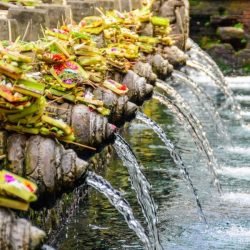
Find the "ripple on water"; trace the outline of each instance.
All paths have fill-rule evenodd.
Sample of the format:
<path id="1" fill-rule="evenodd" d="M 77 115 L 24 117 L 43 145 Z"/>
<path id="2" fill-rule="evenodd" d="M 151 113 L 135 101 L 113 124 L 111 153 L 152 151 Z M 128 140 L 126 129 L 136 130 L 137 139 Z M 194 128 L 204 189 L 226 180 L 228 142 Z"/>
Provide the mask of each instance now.
<path id="1" fill-rule="evenodd" d="M 241 88 L 246 87 L 250 88 L 249 84 L 250 82 L 250 77 L 248 76 L 239 76 L 235 77 L 227 77 L 225 78 L 228 83 L 230 88 L 234 89 L 235 88 Z"/>
<path id="2" fill-rule="evenodd" d="M 227 150 L 227 152 L 236 154 L 245 155 L 250 155 L 250 147 L 244 147 L 237 146 L 233 147 L 229 147 L 225 150 Z"/>
<path id="3" fill-rule="evenodd" d="M 224 176 L 228 176 L 234 178 L 246 180 L 250 180 L 250 167 L 221 167 L 221 168 L 217 170 L 217 173 Z"/>
<path id="4" fill-rule="evenodd" d="M 222 199 L 227 202 L 235 203 L 238 205 L 236 206 L 240 206 L 249 207 L 250 205 L 250 193 L 231 192 L 227 193 L 226 193 L 222 195 Z"/>
<path id="5" fill-rule="evenodd" d="M 224 231 L 221 231 L 222 234 L 225 234 L 231 237 L 243 238 L 247 238 L 245 240 L 249 242 L 250 242 L 250 230 L 249 228 L 245 228 L 241 226 L 233 225 L 231 227 Z"/>
<path id="6" fill-rule="evenodd" d="M 250 119 L 250 111 L 244 110 L 243 111 L 242 109 L 241 114 L 244 120 L 245 119 Z"/>
<path id="7" fill-rule="evenodd" d="M 236 96 L 235 97 L 235 98 L 238 102 L 246 104 L 249 104 L 250 102 L 250 96 L 246 95 L 238 95 Z"/>
<path id="8" fill-rule="evenodd" d="M 235 224 L 224 223 L 223 225 L 218 225 L 214 224 L 209 226 L 209 228 L 205 228 L 200 224 L 195 224 L 187 230 L 183 230 L 177 237 L 180 236 L 179 242 L 177 238 L 177 243 L 169 242 L 165 247 L 165 249 L 170 250 L 201 250 L 199 249 L 205 250 L 209 250 L 213 249 L 220 250 L 229 250 L 233 249 L 242 250 L 249 249 L 248 246 L 250 242 L 250 229 L 246 224 L 246 227 Z"/>

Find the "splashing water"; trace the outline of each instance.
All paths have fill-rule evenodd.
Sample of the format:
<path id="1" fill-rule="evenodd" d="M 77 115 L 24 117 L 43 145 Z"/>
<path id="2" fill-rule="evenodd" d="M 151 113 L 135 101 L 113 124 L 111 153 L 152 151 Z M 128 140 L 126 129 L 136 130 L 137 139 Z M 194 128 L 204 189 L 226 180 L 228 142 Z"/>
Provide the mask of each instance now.
<path id="1" fill-rule="evenodd" d="M 218 168 L 215 157 L 214 157 L 212 148 L 211 147 L 200 121 L 199 120 L 193 113 L 191 110 L 192 110 L 179 93 L 173 88 L 167 84 L 156 83 L 156 86 L 164 91 L 171 100 L 174 100 L 175 105 L 178 106 L 178 107 L 187 119 L 192 126 L 197 131 L 197 135 L 200 139 L 204 145 L 204 147 L 202 147 L 203 151 L 207 152 L 211 159 L 212 164 L 217 168 Z"/>
<path id="2" fill-rule="evenodd" d="M 86 179 L 87 184 L 95 189 L 107 197 L 110 202 L 124 217 L 130 229 L 132 229 L 136 234 L 143 244 L 145 248 L 145 249 L 150 250 L 152 249 L 150 245 L 150 242 L 143 228 L 139 222 L 134 217 L 132 209 L 126 199 L 122 197 L 121 193 L 113 188 L 109 182 L 107 181 L 102 177 L 92 172 L 88 172 Z"/>
<path id="3" fill-rule="evenodd" d="M 232 192 L 228 193 L 225 193 L 222 197 L 222 199 L 228 202 L 237 204 L 239 206 L 244 206 L 249 207 L 250 203 L 250 194 L 248 193 L 242 193 L 236 192 L 238 193 Z"/>
<path id="4" fill-rule="evenodd" d="M 172 77 L 175 82 L 179 82 L 183 84 L 185 84 L 192 89 L 197 99 L 213 120 L 213 124 L 215 128 L 218 135 L 221 136 L 226 136 L 227 140 L 229 138 L 228 134 L 225 128 L 219 113 L 216 108 L 216 106 L 212 99 L 208 96 L 206 92 L 201 88 L 191 79 L 183 73 L 179 71 L 175 70 L 174 70 L 172 74 Z M 160 81 L 161 83 L 166 84 L 166 82 L 162 81 Z M 205 99 L 207 101 L 208 105 L 205 104 L 207 103 L 203 100 Z"/>
<path id="5" fill-rule="evenodd" d="M 227 85 L 223 84 L 221 80 L 216 76 L 211 73 L 205 66 L 196 61 L 192 60 L 187 60 L 186 65 L 186 67 L 188 67 L 196 70 L 200 72 L 204 72 L 220 89 L 225 96 L 226 98 L 226 102 L 224 108 L 224 109 L 228 107 L 229 106 L 231 106 L 231 110 L 234 111 L 235 115 L 235 119 L 239 120 L 241 124 L 243 124 L 243 120 L 241 114 L 241 107 L 237 101 L 235 99 L 231 90 Z"/>
<path id="6" fill-rule="evenodd" d="M 189 38 L 188 41 L 188 43 L 190 43 L 192 47 L 191 48 L 187 53 L 191 58 L 202 62 L 205 66 L 205 63 L 210 69 L 210 70 L 216 74 L 219 79 L 220 77 L 221 82 L 226 86 L 228 85 L 226 80 L 223 74 L 220 69 L 216 63 L 211 57 L 208 53 L 201 49 L 198 44 L 193 41 L 193 40 Z"/>
<path id="7" fill-rule="evenodd" d="M 221 90 L 225 95 L 227 98 L 231 98 L 232 94 L 233 95 L 232 91 L 227 87 L 229 86 L 225 86 L 221 80 L 211 72 L 207 69 L 207 67 L 199 62 L 192 59 L 188 59 L 190 60 L 187 60 L 186 65 L 191 68 L 196 69 L 200 71 L 205 73 L 208 77 L 212 79 L 215 83 Z"/>
<path id="8" fill-rule="evenodd" d="M 222 167 L 218 172 L 219 174 L 233 178 L 235 178 L 245 180 L 250 180 L 250 168 L 248 167 Z"/>
<path id="9" fill-rule="evenodd" d="M 126 167 L 127 167 L 134 190 L 135 190 L 138 201 L 142 209 L 144 215 L 147 221 L 151 238 L 152 249 L 158 250 L 163 249 L 160 243 L 159 235 L 157 227 L 157 217 L 155 205 L 154 201 L 150 194 L 150 185 L 145 177 L 141 171 L 140 167 L 138 163 L 135 155 L 130 147 L 119 134 L 116 134 L 116 138 L 114 143 L 114 147 L 118 155 L 121 159 Z"/>
<path id="10" fill-rule="evenodd" d="M 174 144 L 167 138 L 166 134 L 161 127 L 148 117 L 144 114 L 138 111 L 135 118 L 143 122 L 149 126 L 159 137 L 165 145 L 176 165 L 180 168 L 181 172 L 188 183 L 194 195 L 198 209 L 201 219 L 207 224 L 206 218 L 203 212 L 203 211 L 198 195 L 197 190 L 194 186 L 187 169 L 183 162 L 182 158 L 178 152 L 175 148 Z"/>
<path id="11" fill-rule="evenodd" d="M 153 94 L 153 98 L 157 100 L 161 103 L 167 106 L 168 109 L 175 114 L 181 124 L 184 124 L 184 128 L 191 134 L 193 138 L 195 143 L 199 149 L 205 153 L 207 159 L 207 163 L 211 173 L 213 174 L 214 182 L 220 194 L 221 192 L 221 187 L 216 173 L 217 163 L 213 154 L 213 152 L 208 141 L 205 136 L 205 134 L 200 128 L 200 127 L 199 123 L 192 121 L 192 120 L 189 114 L 182 110 L 182 108 L 171 100 L 164 96 L 158 93 Z"/>

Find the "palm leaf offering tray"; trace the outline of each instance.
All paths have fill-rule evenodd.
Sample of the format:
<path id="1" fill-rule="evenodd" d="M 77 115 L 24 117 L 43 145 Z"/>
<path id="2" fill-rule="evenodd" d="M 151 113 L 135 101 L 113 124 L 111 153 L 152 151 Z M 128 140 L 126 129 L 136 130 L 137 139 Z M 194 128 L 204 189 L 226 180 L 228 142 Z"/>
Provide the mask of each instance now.
<path id="1" fill-rule="evenodd" d="M 55 28 L 43 28 L 41 37 L 37 41 L 29 42 L 21 41 L 19 36 L 14 42 L 8 41 L 0 41 L 0 118 L 1 162 L 7 170 L 0 170 L 0 218 L 5 212 L 11 217 L 11 209 L 25 211 L 29 209 L 30 202 L 35 202 L 37 198 L 36 193 L 39 186 L 39 202 L 34 205 L 34 209 L 42 203 L 43 208 L 51 205 L 64 191 L 71 191 L 83 181 L 87 182 L 88 170 L 96 163 L 87 160 L 93 153 L 81 151 L 82 148 L 95 152 L 111 139 L 113 140 L 118 126 L 135 117 L 139 105 L 152 95 L 157 78 L 165 79 L 173 70 L 166 52 L 168 48 L 173 49 L 176 36 L 171 34 L 172 28 L 168 19 L 154 15 L 152 8 L 153 1 L 143 1 L 142 8 L 127 12 L 122 12 L 115 10 L 104 11 L 97 8 L 101 16 L 91 16 L 85 17 L 78 23 L 73 22 L 64 24 Z M 4 0 L 12 4 L 34 6 L 40 2 L 32 0 Z M 2 240 L 0 235 L 0 248 L 2 242 L 14 243 L 6 227 L 1 233 L 9 236 Z M 33 235 L 27 235 L 27 243 L 33 239 Z M 26 224 L 26 229 L 30 231 L 30 225 Z M 16 173 L 26 177 L 20 178 Z M 109 158 L 110 152 L 105 157 Z M 27 244 L 22 242 L 20 246 Z M 78 157 L 80 151 L 82 155 Z M 36 181 L 37 185 L 31 181 Z"/>
<path id="2" fill-rule="evenodd" d="M 169 35 L 171 30 L 169 19 L 152 15 L 152 2 L 147 2 L 142 8 L 124 13 L 114 10 L 103 13 L 100 9 L 101 16 L 93 16 L 85 17 L 77 24 L 65 24 L 54 29 L 45 28 L 43 37 L 35 42 L 25 42 L 18 39 L 14 42 L 0 41 L 0 128 L 7 131 L 30 135 L 40 135 L 57 139 L 62 142 L 71 143 L 94 150 L 93 145 L 109 135 L 116 128 L 103 119 L 95 118 L 98 125 L 89 118 L 83 119 L 93 111 L 107 117 L 116 111 L 119 120 L 126 114 L 125 105 L 135 113 L 136 107 L 128 103 L 128 98 L 136 98 L 142 93 L 147 93 L 147 79 L 153 83 L 156 79 L 156 75 L 152 70 L 156 67 L 153 59 L 151 72 L 145 63 L 150 61 L 152 56 L 159 56 L 163 48 L 174 44 Z M 82 122 L 89 121 L 90 131 L 94 130 L 96 139 L 93 139 L 93 132 L 85 136 L 86 131 L 81 130 Z M 152 29 L 150 34 L 142 32 L 144 25 L 150 25 Z M 12 202 L 7 196 L 1 196 L 2 203 Z M 19 203 L 23 202 L 27 205 L 29 200 L 17 196 Z M 16 191 L 11 185 L 16 182 L 4 186 Z M 25 182 L 13 175 L 21 184 Z M 160 59 L 160 65 L 164 65 L 164 59 Z M 6 176 L 6 172 L 2 171 L 0 176 Z M 66 109 L 62 104 L 69 104 Z M 153 91 L 151 85 L 148 92 Z M 86 107 L 90 110 L 87 113 Z M 2 177 L 2 181 L 7 180 Z"/>
<path id="3" fill-rule="evenodd" d="M 129 90 L 127 86 L 109 77 L 115 72 L 125 73 L 132 69 L 136 63 L 148 54 L 154 54 L 158 43 L 167 46 L 172 42 L 168 35 L 170 31 L 170 27 L 168 19 L 151 15 L 150 4 L 141 9 L 125 13 L 121 13 L 117 11 L 108 11 L 100 17 L 96 16 L 85 17 L 78 25 L 64 25 L 56 29 L 44 29 L 44 38 L 38 41 L 28 43 L 17 40 L 13 43 L 5 42 L 0 43 L 0 120 L 4 129 L 21 133 L 40 134 L 57 138 L 62 141 L 72 142 L 76 140 L 74 132 L 67 123 L 50 115 L 47 110 L 51 102 L 61 102 L 82 103 L 103 115 L 110 115 L 110 109 L 88 89 L 100 88 L 109 90 L 118 95 L 125 95 Z M 140 35 L 140 27 L 148 21 L 154 28 L 152 37 Z M 102 43 L 98 45 L 95 41 L 98 36 L 102 36 Z M 34 77 L 34 70 L 40 72 L 38 77 Z"/>
<path id="4" fill-rule="evenodd" d="M 24 211 L 28 210 L 30 201 L 31 202 L 36 201 L 37 198 L 35 194 L 37 190 L 37 188 L 36 184 L 28 180 L 14 174 L 5 170 L 1 170 L 0 173 L 0 206 L 5 207 L 11 208 L 19 210 L 24 210 Z"/>

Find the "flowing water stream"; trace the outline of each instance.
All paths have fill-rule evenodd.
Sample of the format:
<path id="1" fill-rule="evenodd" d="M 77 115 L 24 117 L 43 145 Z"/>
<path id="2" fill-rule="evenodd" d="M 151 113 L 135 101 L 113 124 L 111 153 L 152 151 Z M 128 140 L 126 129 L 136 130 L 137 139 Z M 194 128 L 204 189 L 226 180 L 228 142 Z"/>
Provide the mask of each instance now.
<path id="1" fill-rule="evenodd" d="M 59 250 L 74 249 L 99 249 L 143 249 L 142 242 L 147 246 L 143 248 L 152 249 L 152 238 L 159 234 L 162 248 L 168 250 L 208 250 L 212 249 L 221 250 L 245 250 L 250 248 L 250 169 L 249 165 L 250 157 L 249 141 L 250 137 L 250 128 L 247 123 L 249 120 L 250 104 L 250 79 L 235 78 L 225 80 L 236 94 L 236 98 L 243 108 L 244 126 L 228 118 L 227 110 L 220 111 L 233 142 L 234 147 L 226 140 L 217 137 L 213 125 L 213 119 L 208 119 L 199 99 L 192 97 L 182 84 L 174 86 L 177 93 L 181 93 L 182 97 L 199 119 L 205 130 L 205 134 L 212 149 L 214 156 L 221 167 L 217 171 L 224 194 L 219 195 L 211 181 L 211 176 L 206 167 L 206 158 L 202 157 L 195 143 L 201 147 L 205 139 L 201 136 L 199 140 L 192 141 L 190 133 L 196 136 L 198 132 L 188 123 L 186 119 L 190 112 L 179 105 L 174 98 L 167 98 L 161 95 L 155 95 L 157 100 L 151 100 L 145 103 L 142 109 L 145 115 L 139 113 L 136 118 L 122 134 L 133 149 L 134 154 L 127 156 L 126 150 L 131 151 L 129 146 L 119 136 L 115 143 L 116 149 L 123 162 L 114 154 L 108 168 L 102 170 L 101 175 L 106 179 L 91 173 L 88 178 L 88 184 L 93 186 L 100 192 L 107 196 L 113 206 L 98 192 L 91 190 L 89 198 L 79 205 L 79 210 L 63 229 L 57 239 L 57 246 Z M 199 195 L 199 199 L 206 217 L 208 226 L 199 218 L 193 196 L 180 176 L 176 164 L 189 176 Z M 211 78 L 207 76 L 200 78 L 194 71 L 190 77 L 213 98 L 214 102 L 220 106 L 219 96 L 211 92 L 210 84 Z M 137 201 L 144 199 L 138 197 L 138 190 L 148 195 L 142 203 Z M 153 219 L 154 223 L 144 232 L 150 220 L 146 222 L 144 216 Z M 148 216 L 140 208 L 146 204 Z M 157 225 L 158 234 L 153 234 L 151 230 Z M 143 166 L 137 164 L 134 160 L 135 154 Z M 124 214 L 128 225 L 132 223 L 131 231 L 124 221 Z M 149 193 L 150 183 L 152 187 L 151 192 L 154 202 Z M 190 134 L 183 130 L 183 125 L 189 130 Z M 144 188 L 138 183 L 138 179 L 144 183 Z M 118 214 L 114 207 L 121 211 L 123 215 Z M 155 221 L 157 212 L 159 222 Z M 122 164 L 126 160 L 126 169 Z M 191 117 L 192 123 L 197 120 Z M 158 209 L 153 205 L 155 200 Z M 151 240 L 146 240 L 149 234 Z M 207 99 L 203 95 L 201 100 Z M 159 137 L 155 136 L 156 131 Z M 128 217 L 124 212 L 128 212 Z M 140 171 L 140 177 L 137 176 Z M 112 186 L 106 180 L 110 182 Z"/>
<path id="2" fill-rule="evenodd" d="M 183 161 L 180 155 L 172 142 L 167 138 L 166 134 L 162 128 L 152 120 L 144 114 L 140 112 L 137 112 L 136 118 L 141 121 L 143 122 L 153 130 L 159 137 L 165 145 L 171 156 L 176 165 L 180 168 L 181 172 L 188 183 L 194 195 L 200 215 L 202 220 L 207 224 L 206 218 L 203 212 L 196 188 L 194 186 L 187 169 L 183 162 Z"/>
<path id="3" fill-rule="evenodd" d="M 195 140 L 200 149 L 204 152 L 207 158 L 208 162 L 208 166 L 214 178 L 215 186 L 216 184 L 220 193 L 221 189 L 217 176 L 216 171 L 218 168 L 217 162 L 214 156 L 213 151 L 207 138 L 204 130 L 198 118 L 194 115 L 190 106 L 183 99 L 177 91 L 167 84 L 156 83 L 156 86 L 165 91 L 166 97 L 159 94 L 155 94 L 153 98 L 157 98 L 162 103 L 166 105 L 175 113 L 182 123 L 186 123 L 185 128 L 190 128 L 191 134 Z"/>
<path id="4" fill-rule="evenodd" d="M 168 83 L 170 85 L 176 84 L 181 84 L 185 85 L 189 88 L 191 89 L 195 96 L 202 106 L 203 110 L 213 119 L 213 124 L 215 128 L 218 135 L 221 136 L 219 135 L 227 136 L 227 133 L 220 116 L 211 97 L 197 84 L 191 79 L 180 71 L 174 70 L 170 79 L 165 82 L 161 80 L 157 80 L 164 84 Z"/>
<path id="5" fill-rule="evenodd" d="M 227 109 L 225 108 L 231 107 L 231 109 L 235 114 L 235 119 L 239 120 L 241 124 L 243 123 L 243 119 L 241 113 L 242 112 L 241 107 L 236 99 L 234 98 L 232 90 L 229 88 L 224 79 L 224 77 L 222 81 L 220 76 L 219 77 L 207 68 L 207 65 L 197 60 L 190 59 L 186 61 L 186 65 L 182 70 L 187 73 L 191 70 L 188 69 L 191 69 L 199 73 L 203 73 L 221 90 L 224 95 L 226 99 L 226 101 L 223 108 Z M 207 80 L 207 84 L 209 83 Z"/>
<path id="6" fill-rule="evenodd" d="M 113 206 L 123 215 L 129 227 L 130 228 L 135 232 L 138 237 L 143 243 L 144 247 L 149 250 L 152 249 L 148 238 L 145 233 L 143 228 L 140 224 L 135 218 L 133 214 L 133 212 L 128 202 L 122 197 L 121 193 L 113 188 L 110 183 L 106 181 L 103 177 L 99 176 L 92 172 L 89 172 L 86 181 L 87 184 L 93 187 L 101 193 L 105 195 Z"/>
<path id="7" fill-rule="evenodd" d="M 198 44 L 196 44 L 193 40 L 189 38 L 188 40 L 189 44 L 190 42 L 191 48 L 187 53 L 190 57 L 196 61 L 198 61 L 202 62 L 202 64 L 207 66 L 214 74 L 216 74 L 219 79 L 220 79 L 221 83 L 227 86 L 228 85 L 226 80 L 222 72 L 219 67 L 215 62 L 210 56 L 209 54 L 200 48 Z"/>
<path id="8" fill-rule="evenodd" d="M 116 134 L 116 138 L 114 143 L 114 147 L 118 155 L 128 170 L 133 189 L 135 190 L 138 201 L 141 207 L 148 224 L 151 241 L 151 249 L 159 250 L 163 248 L 160 243 L 158 230 L 157 227 L 157 218 L 155 205 L 153 200 L 150 194 L 150 185 L 145 177 L 142 172 L 135 155 L 130 147 L 122 137 L 118 134 Z"/>

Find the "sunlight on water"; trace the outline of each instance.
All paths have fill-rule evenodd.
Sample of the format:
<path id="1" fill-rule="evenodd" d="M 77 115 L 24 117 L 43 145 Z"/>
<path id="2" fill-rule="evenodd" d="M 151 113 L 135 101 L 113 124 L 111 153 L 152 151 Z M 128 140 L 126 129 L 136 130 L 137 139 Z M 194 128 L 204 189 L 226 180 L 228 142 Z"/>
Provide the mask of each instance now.
<path id="1" fill-rule="evenodd" d="M 230 227 L 230 228 L 223 232 L 224 231 L 220 232 L 223 233 L 229 236 L 230 237 L 242 238 L 246 238 L 245 240 L 249 242 L 250 242 L 250 229 L 248 228 L 241 227 L 234 225 Z"/>
<path id="2" fill-rule="evenodd" d="M 236 146 L 234 147 L 228 147 L 227 150 L 228 152 L 242 155 L 249 155 L 250 153 L 250 147 L 244 147 Z"/>
<path id="3" fill-rule="evenodd" d="M 250 167 L 221 167 L 221 168 L 217 170 L 217 173 L 221 175 L 227 176 L 240 179 L 249 180 L 250 180 Z"/>
<path id="4" fill-rule="evenodd" d="M 243 103 L 250 103 L 250 96 L 242 95 L 239 95 L 235 96 L 235 99 L 240 102 Z"/>
<path id="5" fill-rule="evenodd" d="M 242 110 L 242 113 L 241 113 L 244 119 L 250 119 L 250 111 L 248 111 Z M 250 127 L 249 130 L 250 132 Z"/>
<path id="6" fill-rule="evenodd" d="M 225 201 L 233 203 L 235 203 L 239 206 L 245 206 L 249 207 L 250 205 L 250 193 L 241 193 L 229 192 L 231 193 L 226 193 L 222 195 L 222 199 Z"/>
<path id="7" fill-rule="evenodd" d="M 173 158 L 161 141 L 146 125 L 133 121 L 129 127 L 124 129 L 123 134 L 144 167 L 142 171 L 152 188 L 151 193 L 156 204 L 155 208 L 159 219 L 157 227 L 164 250 L 245 250 L 250 249 L 250 183 L 250 149 L 249 145 L 250 133 L 250 125 L 233 121 L 234 117 L 239 114 L 239 110 L 230 110 L 230 114 L 226 116 L 229 110 L 231 99 L 228 105 L 223 105 L 225 100 L 219 94 L 210 77 L 191 69 L 185 74 L 195 81 L 194 88 L 199 90 L 196 85 L 214 101 L 206 104 L 208 108 L 214 103 L 214 107 L 210 107 L 212 112 L 224 107 L 220 111 L 232 139 L 232 145 L 217 136 L 212 124 L 214 119 L 204 108 L 205 97 L 201 95 L 197 98 L 191 98 L 186 86 L 179 84 L 174 85 L 174 92 L 168 87 L 170 98 L 165 101 L 168 105 L 161 105 L 158 101 L 152 100 L 144 104 L 142 111 L 148 118 L 158 123 L 154 126 L 155 132 L 165 133 L 175 148 L 179 151 L 199 197 L 197 197 L 201 202 L 209 227 L 200 222 L 193 196 L 180 176 Z M 103 199 L 95 193 L 91 192 L 88 199 L 87 205 L 83 206 L 59 239 L 59 250 L 77 250 L 110 249 L 114 250 L 129 249 L 141 250 L 142 248 L 139 238 L 125 225 L 122 217 L 117 216 L 117 212 Z M 118 159 L 116 155 L 112 155 L 111 164 L 100 171 L 105 178 L 124 195 L 131 205 L 129 208 L 144 228 L 147 224 L 140 206 L 137 201 L 138 197 L 134 190 L 136 186 L 131 187 L 131 182 L 135 182 L 136 175 L 132 171 L 129 175 L 127 170 Z M 206 58 L 200 61 L 210 74 L 216 74 L 211 78 L 221 79 L 220 87 L 227 88 L 227 81 L 229 85 L 229 95 L 233 89 L 237 92 L 237 101 L 244 102 L 250 102 L 250 78 L 227 78 L 225 82 L 218 68 L 213 71 L 214 65 L 211 58 L 202 52 L 195 50 L 196 57 L 204 54 Z M 216 168 L 223 191 L 222 196 L 217 193 L 206 165 L 206 158 L 200 154 L 196 146 L 207 140 L 220 168 Z M 188 117 L 191 122 L 187 123 L 184 118 L 192 113 L 197 116 L 204 128 L 198 135 L 200 139 L 192 140 L 191 135 L 200 128 L 193 116 Z M 245 105 L 242 115 L 244 119 L 250 118 L 250 105 Z M 172 100 L 180 94 L 184 100 L 174 101 Z M 118 148 L 123 154 L 126 148 L 119 144 Z M 145 204 L 146 198 L 140 197 L 141 205 Z M 121 197 L 111 192 L 118 200 Z M 190 105 L 187 109 L 186 101 Z M 181 110 L 183 118 L 179 116 Z M 154 215 L 154 208 L 150 213 Z M 134 161 L 128 158 L 129 163 Z M 77 243 L 73 241 L 77 238 Z"/>
<path id="8" fill-rule="evenodd" d="M 228 83 L 230 88 L 235 89 L 248 89 L 250 88 L 249 84 L 250 86 L 250 76 L 238 76 L 236 77 L 227 77 L 225 78 Z"/>

